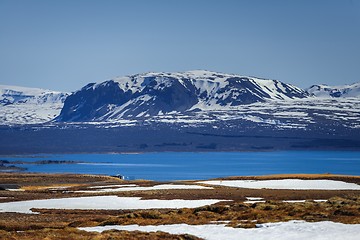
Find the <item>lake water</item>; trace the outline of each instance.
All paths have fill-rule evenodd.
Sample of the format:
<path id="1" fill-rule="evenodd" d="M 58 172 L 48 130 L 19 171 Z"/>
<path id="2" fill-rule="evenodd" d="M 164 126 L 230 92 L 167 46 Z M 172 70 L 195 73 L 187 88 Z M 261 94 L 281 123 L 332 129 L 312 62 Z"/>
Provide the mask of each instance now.
<path id="1" fill-rule="evenodd" d="M 231 176 L 245 176 L 290 173 L 326 173 L 356 175 L 360 175 L 360 152 L 346 151 L 286 151 L 282 152 L 227 152 L 205 153 L 155 153 L 133 154 L 55 154 L 23 156 L 0 156 L 2 160 L 31 162 L 45 160 L 55 160 L 78 161 L 84 163 L 70 164 L 22 164 L 17 166 L 26 167 L 28 172 L 59 173 L 101 174 L 110 175 L 122 174 L 132 179 L 145 179 L 162 181 L 173 180 L 207 179 L 211 178 Z"/>

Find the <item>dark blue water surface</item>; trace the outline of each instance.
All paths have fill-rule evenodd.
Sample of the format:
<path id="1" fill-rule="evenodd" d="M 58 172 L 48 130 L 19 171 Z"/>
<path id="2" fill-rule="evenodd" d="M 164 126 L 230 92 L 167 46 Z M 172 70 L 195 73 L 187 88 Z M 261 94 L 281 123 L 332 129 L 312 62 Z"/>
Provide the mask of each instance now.
<path id="1" fill-rule="evenodd" d="M 291 173 L 326 173 L 356 175 L 360 175 L 360 152 L 346 151 L 285 151 L 283 152 L 227 152 L 205 153 L 154 153 L 132 154 L 60 154 L 21 156 L 0 156 L 2 160 L 31 162 L 45 160 L 56 160 L 77 161 L 83 163 L 71 164 L 42 164 L 44 165 L 27 164 L 17 165 L 22 167 L 26 167 L 28 172 L 57 173 L 105 174 L 110 175 L 122 174 L 133 179 L 145 179 L 163 181 L 171 180 L 202 179 L 231 176 L 243 176 Z"/>

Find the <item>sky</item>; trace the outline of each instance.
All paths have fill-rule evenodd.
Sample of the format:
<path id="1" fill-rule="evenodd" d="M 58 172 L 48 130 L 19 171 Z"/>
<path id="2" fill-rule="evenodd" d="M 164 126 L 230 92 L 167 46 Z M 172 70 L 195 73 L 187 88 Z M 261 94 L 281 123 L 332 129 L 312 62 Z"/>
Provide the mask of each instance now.
<path id="1" fill-rule="evenodd" d="M 179 72 L 199 69 L 279 80 L 304 88 L 315 84 L 342 85 L 360 81 L 360 0 L 191 0 L 63 0 L 59 1 L 43 0 L 0 0 L 0 84 L 44 88 L 62 91 L 74 91 L 91 82 L 100 82 L 115 77 L 147 72 Z"/>

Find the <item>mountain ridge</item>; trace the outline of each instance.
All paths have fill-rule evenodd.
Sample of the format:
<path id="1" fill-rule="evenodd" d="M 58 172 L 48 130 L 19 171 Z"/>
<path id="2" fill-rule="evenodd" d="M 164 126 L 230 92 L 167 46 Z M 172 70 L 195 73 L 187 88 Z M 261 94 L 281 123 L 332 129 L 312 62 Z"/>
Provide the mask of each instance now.
<path id="1" fill-rule="evenodd" d="M 306 89 L 301 88 L 275 80 L 201 70 L 171 73 L 163 72 L 150 72 L 115 78 L 97 83 L 91 83 L 72 93 L 66 93 L 43 89 L 0 85 L 0 124 L 33 124 L 49 122 L 105 122 L 137 121 L 143 119 L 153 119 L 153 121 L 163 121 L 174 122 L 174 116 L 182 117 L 176 121 L 195 122 L 201 120 L 205 122 L 217 120 L 233 118 L 262 123 L 279 123 L 278 116 L 288 116 L 294 119 L 306 116 L 316 107 L 318 113 L 312 114 L 312 121 L 318 121 L 319 111 L 327 111 L 334 108 L 333 99 L 338 102 L 337 112 L 340 108 L 348 109 L 349 105 L 347 99 L 355 98 L 352 104 L 354 109 L 358 104 L 356 100 L 360 97 L 360 83 L 340 86 L 314 85 Z M 351 117 L 357 116 L 355 112 L 340 112 L 330 117 L 331 112 L 326 112 L 327 117 L 340 120 L 341 115 L 347 114 Z M 222 118 L 218 112 L 226 113 Z M 291 108 L 296 108 L 297 110 L 287 111 Z M 208 118 L 198 118 L 202 115 Z"/>
<path id="2" fill-rule="evenodd" d="M 19 88 L 1 94 L 0 99 L 8 99 L 0 104 L 0 152 L 4 154 L 35 153 L 108 153 L 182 151 L 232 151 L 319 150 L 360 150 L 359 136 L 360 132 L 360 97 L 350 97 L 349 93 L 333 97 L 327 93 L 321 96 L 279 81 L 262 79 L 203 71 L 191 71 L 184 73 L 148 73 L 116 78 L 106 81 L 88 84 L 79 90 L 64 98 L 43 98 L 54 93 L 41 90 L 19 94 Z M 70 111 L 67 119 L 60 119 L 59 114 L 64 111 Z"/>
<path id="3" fill-rule="evenodd" d="M 207 108 L 208 109 L 220 109 L 228 107 L 232 107 L 270 100 L 285 100 L 303 98 L 308 97 L 308 93 L 301 89 L 290 84 L 286 84 L 276 80 L 269 80 L 230 74 L 224 74 L 213 72 L 196 70 L 180 73 L 149 73 L 133 75 L 125 77 L 119 77 L 99 83 L 92 83 L 75 92 L 66 99 L 64 106 L 57 121 L 92 121 L 139 117 L 144 116 L 151 116 L 173 112 L 182 112 Z"/>
<path id="4" fill-rule="evenodd" d="M 35 88 L 18 86 L 4 85 L 0 85 L 0 104 L 4 105 L 9 104 L 20 103 L 24 103 L 28 102 L 42 104 L 40 103 L 60 102 L 64 102 L 69 93 L 39 88 Z"/>
<path id="5" fill-rule="evenodd" d="M 64 102 L 69 93 L 61 92 L 38 88 L 21 87 L 17 86 L 0 85 L 0 124 L 4 125 L 13 124 L 33 124 L 50 121 L 57 116 L 60 112 Z"/>
<path id="6" fill-rule="evenodd" d="M 313 85 L 309 88 L 305 89 L 308 93 L 317 97 L 332 97 L 336 98 L 341 97 L 360 97 L 360 82 L 339 86 L 330 86 L 325 84 Z"/>

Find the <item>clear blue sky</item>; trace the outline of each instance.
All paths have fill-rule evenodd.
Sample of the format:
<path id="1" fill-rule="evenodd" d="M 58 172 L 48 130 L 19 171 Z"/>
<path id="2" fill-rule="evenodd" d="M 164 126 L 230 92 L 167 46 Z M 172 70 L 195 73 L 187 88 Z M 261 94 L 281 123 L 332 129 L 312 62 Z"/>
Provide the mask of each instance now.
<path id="1" fill-rule="evenodd" d="M 151 71 L 183 71 L 201 69 L 276 79 L 302 87 L 307 87 L 315 83 L 344 84 L 360 81 L 360 0 L 213 0 L 40 0 L 0 0 L 0 84 L 47 88 L 64 91 L 75 91 L 90 82 L 97 82 L 120 76 Z"/>

